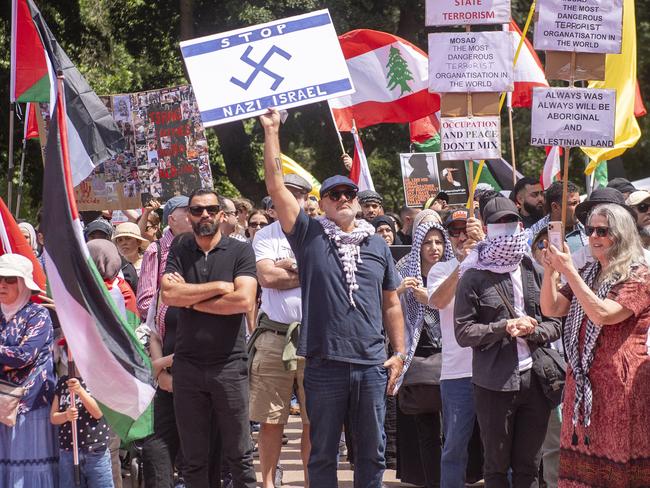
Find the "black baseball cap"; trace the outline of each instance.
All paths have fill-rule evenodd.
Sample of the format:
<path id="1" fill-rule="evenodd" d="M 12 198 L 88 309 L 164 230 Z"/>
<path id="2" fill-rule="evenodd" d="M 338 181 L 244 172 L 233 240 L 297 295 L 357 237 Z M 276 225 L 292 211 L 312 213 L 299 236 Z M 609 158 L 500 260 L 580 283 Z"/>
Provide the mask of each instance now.
<path id="1" fill-rule="evenodd" d="M 637 190 L 631 182 L 625 178 L 617 177 L 609 181 L 606 188 L 613 188 L 617 190 L 622 193 L 631 193 Z"/>
<path id="2" fill-rule="evenodd" d="M 487 224 L 492 224 L 505 217 L 512 216 L 520 220 L 520 216 L 515 203 L 508 198 L 502 196 L 498 196 L 491 199 L 486 203 L 482 213 L 483 221 Z"/>

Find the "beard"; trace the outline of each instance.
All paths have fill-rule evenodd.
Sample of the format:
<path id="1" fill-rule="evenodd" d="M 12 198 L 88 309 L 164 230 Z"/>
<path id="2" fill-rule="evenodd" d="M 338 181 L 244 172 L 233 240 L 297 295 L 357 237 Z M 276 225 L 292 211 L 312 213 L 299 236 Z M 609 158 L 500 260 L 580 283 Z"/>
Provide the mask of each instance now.
<path id="1" fill-rule="evenodd" d="M 218 225 L 216 221 L 214 222 L 192 222 L 192 228 L 195 235 L 202 237 L 213 236 L 217 233 Z"/>
<path id="2" fill-rule="evenodd" d="M 524 201 L 523 206 L 524 210 L 531 216 L 535 218 L 540 219 L 544 216 L 544 211 L 543 207 L 539 206 L 534 206 L 529 203 Z"/>

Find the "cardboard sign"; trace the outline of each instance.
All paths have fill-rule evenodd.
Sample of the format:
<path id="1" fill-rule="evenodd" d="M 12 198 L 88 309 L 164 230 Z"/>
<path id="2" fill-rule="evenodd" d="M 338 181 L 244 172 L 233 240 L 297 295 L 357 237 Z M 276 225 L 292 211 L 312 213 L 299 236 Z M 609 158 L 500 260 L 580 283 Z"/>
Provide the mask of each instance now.
<path id="1" fill-rule="evenodd" d="M 606 56 L 608 55 L 601 53 L 573 53 L 557 51 L 546 51 L 545 72 L 547 79 L 572 81 L 589 80 L 605 80 Z"/>
<path id="2" fill-rule="evenodd" d="M 500 116 L 488 116 L 486 117 L 465 117 L 441 118 L 441 157 L 442 161 L 457 160 L 497 159 L 501 157 L 501 139 Z"/>
<path id="3" fill-rule="evenodd" d="M 450 199 L 450 204 L 462 204 L 467 198 L 467 178 L 464 163 L 460 161 L 443 164 L 437 161 L 436 153 L 408 153 L 400 154 L 400 158 L 406 204 L 410 207 L 422 207 L 429 198 L 435 195 L 440 191 L 445 191 Z"/>
<path id="4" fill-rule="evenodd" d="M 539 0 L 538 5 L 539 18 L 534 30 L 534 47 L 538 50 L 588 52 L 595 53 L 620 53 L 622 40 L 622 20 L 623 0 Z"/>
<path id="5" fill-rule="evenodd" d="M 126 147 L 124 152 L 100 165 L 74 191 L 80 210 L 128 209 L 145 206 L 152 198 L 164 201 L 178 194 L 187 195 L 197 188 L 212 188 L 212 178 L 208 153 L 208 145 L 191 86 L 181 86 L 167 89 L 103 97 L 104 102 L 112 113 L 125 138 Z"/>
<path id="6" fill-rule="evenodd" d="M 511 13 L 510 0 L 427 0 L 425 9 L 425 25 L 432 26 L 465 25 L 496 24 L 510 23 Z"/>
<path id="7" fill-rule="evenodd" d="M 539 146 L 586 147 L 613 147 L 615 136 L 615 123 L 616 91 L 608 89 L 546 88 L 533 88 L 533 97 L 531 132 L 531 145 Z"/>
<path id="8" fill-rule="evenodd" d="M 200 107 L 201 119 L 206 127 L 252 117 L 266 112 L 269 107 L 284 108 L 296 107 L 355 92 L 329 13 L 327 9 L 241 29 L 181 42 L 181 51 Z"/>
<path id="9" fill-rule="evenodd" d="M 499 107 L 500 93 L 483 93 L 478 92 L 470 94 L 462 93 L 444 93 L 440 95 L 441 100 L 440 111 L 442 117 L 460 117 L 470 115 L 468 108 L 471 108 L 471 114 L 476 116 L 493 115 L 499 115 Z M 467 103 L 469 95 L 471 102 Z"/>
<path id="10" fill-rule="evenodd" d="M 500 32 L 437 33 L 429 34 L 428 40 L 429 46 L 429 91 L 441 93 L 454 92 L 495 92 L 514 91 L 514 76 L 513 72 L 514 56 L 513 32 Z"/>

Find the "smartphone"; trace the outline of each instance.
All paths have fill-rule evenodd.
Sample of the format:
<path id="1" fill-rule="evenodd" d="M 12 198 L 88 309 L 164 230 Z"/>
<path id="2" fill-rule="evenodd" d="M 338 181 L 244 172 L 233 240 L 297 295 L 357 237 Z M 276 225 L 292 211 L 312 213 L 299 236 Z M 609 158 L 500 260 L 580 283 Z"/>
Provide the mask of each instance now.
<path id="1" fill-rule="evenodd" d="M 548 242 L 554 246 L 559 250 L 563 252 L 563 243 L 564 239 L 562 225 L 562 221 L 550 221 L 548 225 Z"/>

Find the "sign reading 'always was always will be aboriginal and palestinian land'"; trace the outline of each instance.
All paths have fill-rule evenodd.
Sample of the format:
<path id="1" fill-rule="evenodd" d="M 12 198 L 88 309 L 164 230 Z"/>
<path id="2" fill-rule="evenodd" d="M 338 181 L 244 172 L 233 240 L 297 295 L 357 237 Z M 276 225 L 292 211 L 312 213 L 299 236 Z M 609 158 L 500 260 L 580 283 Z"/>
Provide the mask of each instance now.
<path id="1" fill-rule="evenodd" d="M 607 89 L 546 88 L 534 88 L 533 96 L 531 132 L 531 145 L 538 146 L 589 147 L 597 147 L 608 148 L 614 146 L 615 126 L 616 90 Z"/>
<path id="2" fill-rule="evenodd" d="M 514 44 L 512 38 L 513 32 L 471 32 L 467 33 L 439 33 L 429 34 L 428 40 L 429 50 L 429 91 L 438 93 L 461 92 L 504 92 L 513 91 L 514 85 L 513 67 L 514 63 Z"/>
<path id="3" fill-rule="evenodd" d="M 501 139 L 500 116 L 484 116 L 482 117 L 442 117 L 441 122 L 441 161 L 463 160 L 496 159 L 501 158 Z"/>
<path id="4" fill-rule="evenodd" d="M 535 28 L 534 37 L 534 45 L 537 50 L 602 53 L 620 53 L 622 40 L 622 20 L 623 0 L 539 0 L 538 4 L 539 18 Z"/>
<path id="5" fill-rule="evenodd" d="M 426 6 L 425 25 L 430 26 L 463 25 L 496 24 L 510 23 L 511 13 L 510 0 L 426 0 Z"/>
<path id="6" fill-rule="evenodd" d="M 269 107 L 288 108 L 309 104 L 355 92 L 328 9 L 310 13 L 237 30 L 181 42 L 181 49 L 196 96 L 204 126 L 211 126 L 252 117 L 266 112 Z"/>

